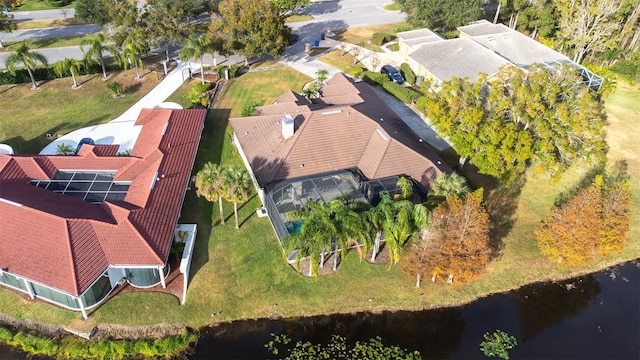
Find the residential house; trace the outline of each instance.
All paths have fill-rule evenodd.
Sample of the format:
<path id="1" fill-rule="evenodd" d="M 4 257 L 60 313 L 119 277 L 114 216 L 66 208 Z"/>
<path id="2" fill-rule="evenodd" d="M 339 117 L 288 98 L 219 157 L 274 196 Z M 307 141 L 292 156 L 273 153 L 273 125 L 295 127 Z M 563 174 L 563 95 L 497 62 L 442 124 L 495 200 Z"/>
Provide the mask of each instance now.
<path id="1" fill-rule="evenodd" d="M 169 271 L 167 263 L 185 193 L 190 180 L 193 165 L 205 119 L 206 110 L 158 110 L 144 109 L 135 123 L 142 128 L 129 156 L 117 156 L 118 145 L 82 145 L 76 155 L 0 155 L 0 279 L 2 285 L 71 310 L 81 311 L 85 319 L 89 309 L 98 305 L 117 286 L 125 282 L 137 287 L 165 286 L 165 277 Z"/>
<path id="2" fill-rule="evenodd" d="M 341 194 L 347 193 L 353 198 L 360 198 L 375 202 L 380 191 L 397 192 L 396 184 L 399 176 L 407 176 L 413 179 L 418 190 L 426 194 L 436 176 L 451 169 L 380 99 L 366 83 L 353 80 L 342 74 L 337 74 L 319 89 L 321 96 L 318 102 L 310 103 L 303 97 L 290 91 L 284 94 L 272 104 L 256 108 L 260 115 L 229 119 L 234 131 L 234 142 L 252 176 L 278 237 L 282 239 L 299 230 L 299 225 L 288 220 L 286 214 L 295 209 L 302 209 L 307 201 L 329 201 Z"/>
<path id="3" fill-rule="evenodd" d="M 463 78 L 468 78 L 472 81 L 477 80 L 480 72 L 487 74 L 490 80 L 501 66 L 511 65 L 525 70 L 533 64 L 541 64 L 550 68 L 558 64 L 567 64 L 577 67 L 586 84 L 596 91 L 601 86 L 603 79 L 580 65 L 572 62 L 569 58 L 537 41 L 521 33 L 502 24 L 494 24 L 484 19 L 465 26 L 458 27 L 460 38 L 441 40 L 437 40 L 434 36 L 432 31 L 425 29 L 398 33 L 401 54 L 417 76 L 423 76 L 433 82 L 433 86 L 437 88 L 443 81 L 447 81 L 454 77 Z"/>

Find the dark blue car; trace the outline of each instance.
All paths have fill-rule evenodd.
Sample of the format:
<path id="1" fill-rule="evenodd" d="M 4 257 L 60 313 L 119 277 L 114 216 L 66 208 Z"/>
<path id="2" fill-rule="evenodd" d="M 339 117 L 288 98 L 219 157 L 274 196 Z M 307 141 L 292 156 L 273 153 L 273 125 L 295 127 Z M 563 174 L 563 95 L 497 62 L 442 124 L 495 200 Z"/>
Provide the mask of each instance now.
<path id="1" fill-rule="evenodd" d="M 404 84 L 405 80 L 400 72 L 392 66 L 390 65 L 384 65 L 381 69 L 381 73 L 387 75 L 391 81 L 393 81 L 399 84 Z"/>

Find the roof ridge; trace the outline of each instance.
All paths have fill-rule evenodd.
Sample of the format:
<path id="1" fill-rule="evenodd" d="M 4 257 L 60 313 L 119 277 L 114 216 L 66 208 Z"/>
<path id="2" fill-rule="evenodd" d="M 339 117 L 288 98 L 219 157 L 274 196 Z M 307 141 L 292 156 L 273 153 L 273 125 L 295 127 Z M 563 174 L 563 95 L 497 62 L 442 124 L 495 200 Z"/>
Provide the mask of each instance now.
<path id="1" fill-rule="evenodd" d="M 75 222 L 80 220 L 76 219 L 64 219 L 66 224 L 65 228 L 66 234 L 66 239 L 65 244 L 67 247 L 67 251 L 69 255 L 68 259 L 70 263 L 72 269 L 71 273 L 73 288 L 75 294 L 80 294 L 80 288 L 78 282 L 78 270 L 76 266 L 73 249 L 72 244 L 71 246 L 72 241 L 70 227 L 71 226 L 70 222 Z"/>

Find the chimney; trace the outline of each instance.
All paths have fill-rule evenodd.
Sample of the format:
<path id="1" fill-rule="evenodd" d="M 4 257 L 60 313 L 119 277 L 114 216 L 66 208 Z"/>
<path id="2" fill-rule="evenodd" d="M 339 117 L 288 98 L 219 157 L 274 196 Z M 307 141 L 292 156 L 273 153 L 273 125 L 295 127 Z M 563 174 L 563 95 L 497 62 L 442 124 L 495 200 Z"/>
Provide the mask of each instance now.
<path id="1" fill-rule="evenodd" d="M 291 116 L 287 114 L 282 116 L 282 135 L 284 139 L 288 139 L 294 135 L 294 120 Z"/>

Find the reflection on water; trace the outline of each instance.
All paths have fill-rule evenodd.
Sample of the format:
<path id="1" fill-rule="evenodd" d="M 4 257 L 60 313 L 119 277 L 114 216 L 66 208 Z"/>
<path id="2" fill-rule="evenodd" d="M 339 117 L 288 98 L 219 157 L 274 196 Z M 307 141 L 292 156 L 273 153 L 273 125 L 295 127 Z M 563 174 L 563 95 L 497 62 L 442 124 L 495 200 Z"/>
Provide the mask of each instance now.
<path id="1" fill-rule="evenodd" d="M 270 333 L 285 333 L 295 340 L 327 343 L 332 334 L 344 336 L 350 343 L 380 336 L 386 345 L 396 345 L 411 351 L 418 350 L 425 359 L 486 359 L 478 348 L 484 333 L 500 329 L 516 337 L 519 345 L 509 352 L 512 359 L 640 359 L 640 268 L 633 262 L 622 266 L 563 282 L 530 285 L 514 292 L 488 297 L 462 307 L 413 312 L 385 312 L 378 314 L 364 313 L 279 320 L 246 320 L 204 329 L 192 359 L 266 359 L 274 357 L 263 346 L 272 339 Z M 25 359 L 25 355 L 0 344 L 0 359 Z"/>
<path id="2" fill-rule="evenodd" d="M 531 285 L 510 293 L 488 297 L 462 307 L 414 312 L 386 312 L 379 314 L 364 313 L 281 320 L 242 321 L 207 329 L 198 344 L 193 359 L 259 359 L 274 358 L 263 347 L 271 338 L 270 333 L 286 333 L 295 340 L 328 343 L 331 334 L 343 335 L 350 343 L 380 336 L 386 345 L 396 345 L 409 350 L 418 350 L 425 359 L 485 359 L 478 347 L 485 333 L 500 329 L 518 338 L 518 346 L 509 353 L 515 359 L 640 359 L 640 271 L 634 262 L 622 266 L 567 281 Z"/>
<path id="3" fill-rule="evenodd" d="M 566 320 L 578 315 L 589 307 L 590 302 L 594 300 L 601 292 L 599 281 L 592 274 L 581 278 L 555 283 L 536 284 L 524 287 L 516 292 L 514 298 L 517 304 L 518 312 L 518 319 L 522 336 L 521 341 L 525 342 L 552 325 L 561 324 Z"/>

